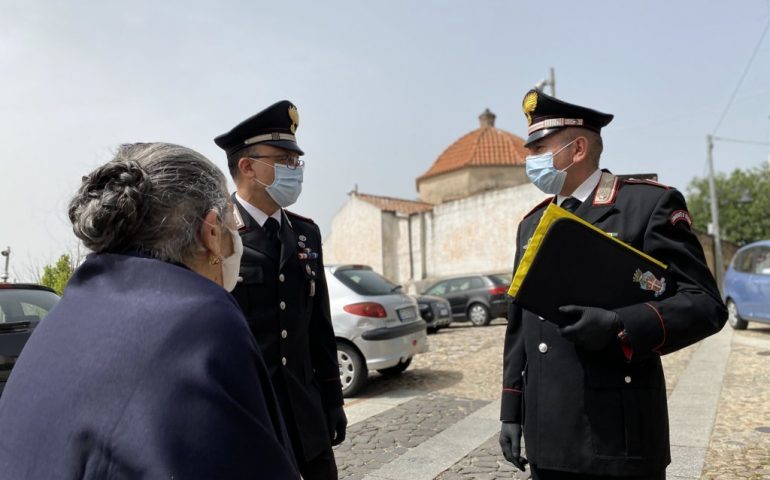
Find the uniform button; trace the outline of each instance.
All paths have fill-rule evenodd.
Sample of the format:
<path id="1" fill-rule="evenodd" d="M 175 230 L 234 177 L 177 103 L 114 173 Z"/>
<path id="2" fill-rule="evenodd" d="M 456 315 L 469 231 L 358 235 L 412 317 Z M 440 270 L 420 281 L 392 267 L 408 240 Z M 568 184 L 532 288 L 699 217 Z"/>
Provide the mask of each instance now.
<path id="1" fill-rule="evenodd" d="M 541 321 L 544 321 L 545 320 L 544 317 L 540 316 L 537 318 Z"/>
<path id="2" fill-rule="evenodd" d="M 283 366 L 286 366 L 287 362 L 287 359 L 284 357 L 282 357 L 281 362 Z"/>
<path id="3" fill-rule="evenodd" d="M 545 343 L 540 343 L 538 347 L 539 352 L 545 354 L 548 350 L 548 345 Z"/>
<path id="4" fill-rule="evenodd" d="M 279 305 L 279 306 L 281 310 L 285 310 L 286 306 L 286 303 L 283 301 L 281 301 Z"/>
<path id="5" fill-rule="evenodd" d="M 278 278 L 280 282 L 284 282 L 285 278 L 284 274 L 282 273 L 280 274 L 279 274 Z"/>
<path id="6" fill-rule="evenodd" d="M 631 376 L 625 376 L 624 381 L 626 382 L 624 383 L 630 384 L 632 380 Z"/>
<path id="7" fill-rule="evenodd" d="M 281 335 L 281 336 L 283 339 L 287 338 L 288 333 L 287 332 L 286 330 L 282 330 Z"/>

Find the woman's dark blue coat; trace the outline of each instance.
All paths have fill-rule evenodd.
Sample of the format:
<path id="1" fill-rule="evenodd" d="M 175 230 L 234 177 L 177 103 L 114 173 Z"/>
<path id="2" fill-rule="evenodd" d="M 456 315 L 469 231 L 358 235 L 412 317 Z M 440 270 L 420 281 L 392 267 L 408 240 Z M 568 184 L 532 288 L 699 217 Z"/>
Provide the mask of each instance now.
<path id="1" fill-rule="evenodd" d="M 218 285 L 186 268 L 140 256 L 102 254 L 91 255 L 73 276 L 61 301 L 36 329 L 19 358 L 0 401 L 0 479 L 114 479 L 133 478 L 196 479 L 270 479 L 299 478 L 267 371 L 240 309 L 234 299 Z"/>

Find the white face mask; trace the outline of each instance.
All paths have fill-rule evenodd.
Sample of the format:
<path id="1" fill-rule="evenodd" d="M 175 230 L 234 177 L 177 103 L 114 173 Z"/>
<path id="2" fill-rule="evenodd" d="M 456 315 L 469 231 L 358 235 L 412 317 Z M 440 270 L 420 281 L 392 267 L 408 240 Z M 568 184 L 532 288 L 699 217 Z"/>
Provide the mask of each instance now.
<path id="1" fill-rule="evenodd" d="M 223 260 L 221 264 L 222 270 L 223 288 L 229 292 L 233 290 L 238 282 L 239 276 L 241 258 L 243 253 L 243 246 L 241 238 L 237 231 L 228 228 L 228 230 L 232 236 L 233 248 L 232 254 L 225 258 Z"/>

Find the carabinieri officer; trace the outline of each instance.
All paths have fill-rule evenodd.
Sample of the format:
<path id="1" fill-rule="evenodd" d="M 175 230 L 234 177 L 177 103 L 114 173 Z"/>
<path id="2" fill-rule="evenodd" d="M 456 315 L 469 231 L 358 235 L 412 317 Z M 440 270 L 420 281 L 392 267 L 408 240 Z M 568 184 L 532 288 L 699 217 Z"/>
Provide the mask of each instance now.
<path id="1" fill-rule="evenodd" d="M 526 170 L 531 181 L 549 197 L 522 219 L 517 234 L 516 268 L 547 205 L 554 202 L 597 227 L 668 265 L 674 282 L 660 299 L 608 311 L 591 305 L 561 306 L 561 312 L 574 316 L 574 324 L 561 327 L 514 304 L 510 306 L 505 341 L 500 443 L 504 456 L 522 470 L 528 459 L 534 480 L 610 479 L 663 480 L 670 456 L 665 382 L 660 356 L 686 347 L 720 330 L 728 316 L 713 277 L 707 267 L 702 248 L 691 228 L 691 220 L 683 196 L 676 189 L 650 181 L 624 179 L 598 167 L 603 146 L 600 131 L 614 116 L 559 100 L 533 89 L 524 96 L 523 107 L 528 123 Z M 575 244 L 562 255 L 580 255 L 585 245 Z M 526 444 L 526 460 L 520 453 L 522 429 Z M 637 281 L 629 275 L 629 285 Z"/>
<path id="2" fill-rule="evenodd" d="M 347 421 L 344 411 L 335 340 L 331 320 L 327 287 L 322 258 L 320 229 L 313 221 L 283 209 L 296 201 L 301 192 L 304 161 L 299 158 L 303 153 L 295 138 L 300 116 L 295 105 L 285 100 L 274 104 L 242 122 L 226 133 L 217 137 L 214 142 L 226 151 L 229 169 L 236 186 L 233 198 L 235 216 L 244 247 L 240 273 L 242 279 L 232 293 L 242 308 L 268 368 L 302 476 L 306 479 L 337 479 L 337 468 L 331 447 L 344 441 Z"/>

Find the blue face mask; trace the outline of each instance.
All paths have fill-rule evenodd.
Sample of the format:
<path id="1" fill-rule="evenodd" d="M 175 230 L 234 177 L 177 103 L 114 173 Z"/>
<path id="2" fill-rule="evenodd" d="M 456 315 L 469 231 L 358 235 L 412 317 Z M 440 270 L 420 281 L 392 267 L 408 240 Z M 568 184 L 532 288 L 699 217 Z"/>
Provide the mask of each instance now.
<path id="1" fill-rule="evenodd" d="M 288 207 L 296 202 L 302 190 L 303 174 L 304 167 L 299 166 L 295 169 L 291 169 L 285 165 L 279 164 L 274 165 L 274 181 L 269 185 L 262 182 L 255 177 L 254 180 L 266 187 L 265 189 L 269 196 L 280 206 L 284 208 Z"/>
<path id="2" fill-rule="evenodd" d="M 531 155 L 526 157 L 526 173 L 532 183 L 545 193 L 555 195 L 561 192 L 567 176 L 566 170 L 574 164 L 574 161 L 567 167 L 562 170 L 556 169 L 553 165 L 554 157 L 574 142 L 573 140 L 554 153 L 548 152 L 537 155 Z"/>

